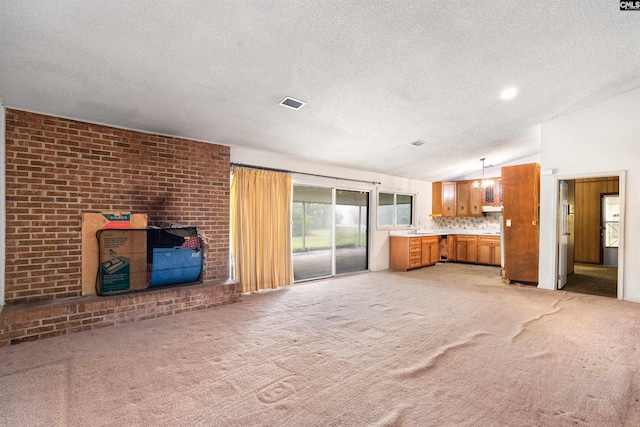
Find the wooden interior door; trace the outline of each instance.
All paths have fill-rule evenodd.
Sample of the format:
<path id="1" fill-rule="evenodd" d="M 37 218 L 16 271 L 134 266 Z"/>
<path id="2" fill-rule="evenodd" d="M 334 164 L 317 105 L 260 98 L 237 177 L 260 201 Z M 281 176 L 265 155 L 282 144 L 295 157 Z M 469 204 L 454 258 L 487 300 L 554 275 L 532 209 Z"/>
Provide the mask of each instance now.
<path id="1" fill-rule="evenodd" d="M 575 215 L 570 218 L 574 223 L 574 261 L 578 262 L 599 264 L 602 262 L 601 221 L 601 196 L 604 194 L 612 194 L 619 193 L 619 177 L 600 177 L 598 178 L 590 178 L 576 179 L 574 183 Z"/>

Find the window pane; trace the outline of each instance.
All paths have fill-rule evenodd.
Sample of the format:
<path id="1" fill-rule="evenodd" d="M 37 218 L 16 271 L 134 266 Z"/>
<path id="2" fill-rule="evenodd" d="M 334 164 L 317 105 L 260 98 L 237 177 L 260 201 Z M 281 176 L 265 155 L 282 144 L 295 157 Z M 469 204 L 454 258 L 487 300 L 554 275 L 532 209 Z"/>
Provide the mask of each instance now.
<path id="1" fill-rule="evenodd" d="M 386 225 L 390 226 L 394 225 L 393 220 L 394 207 L 393 205 L 394 195 L 389 193 L 379 193 L 378 198 L 378 225 Z"/>
<path id="2" fill-rule="evenodd" d="M 619 196 L 615 196 L 605 196 L 605 210 L 604 214 L 605 218 L 605 247 L 610 248 L 615 247 L 615 248 L 619 247 L 619 229 L 620 207 Z"/>
<path id="3" fill-rule="evenodd" d="M 381 206 L 385 205 L 393 205 L 394 199 L 394 194 L 386 193 L 379 193 L 379 200 L 378 204 Z"/>
<path id="4" fill-rule="evenodd" d="M 396 225 L 412 225 L 412 206 L 413 196 L 405 195 L 396 195 L 396 206 L 397 218 Z"/>

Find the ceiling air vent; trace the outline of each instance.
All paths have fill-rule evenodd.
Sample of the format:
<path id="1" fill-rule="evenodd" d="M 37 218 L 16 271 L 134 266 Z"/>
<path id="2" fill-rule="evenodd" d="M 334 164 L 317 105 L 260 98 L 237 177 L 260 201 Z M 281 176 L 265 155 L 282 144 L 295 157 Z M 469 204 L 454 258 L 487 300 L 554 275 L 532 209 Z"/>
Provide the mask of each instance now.
<path id="1" fill-rule="evenodd" d="M 286 107 L 296 110 L 298 110 L 304 106 L 305 102 L 294 99 L 290 97 L 285 97 L 279 104 Z"/>

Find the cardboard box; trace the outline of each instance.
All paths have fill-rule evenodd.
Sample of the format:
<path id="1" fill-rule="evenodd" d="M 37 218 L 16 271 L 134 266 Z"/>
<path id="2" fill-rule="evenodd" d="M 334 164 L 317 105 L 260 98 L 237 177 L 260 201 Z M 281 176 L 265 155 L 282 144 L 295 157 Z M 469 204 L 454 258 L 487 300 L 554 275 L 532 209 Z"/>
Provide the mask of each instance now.
<path id="1" fill-rule="evenodd" d="M 99 230 L 106 229 L 123 229 L 128 228 L 143 229 L 147 227 L 148 222 L 148 218 L 147 214 L 138 214 L 126 212 L 86 212 L 82 214 L 82 294 L 83 296 L 96 294 L 96 286 L 99 269 L 99 251 L 98 242 L 96 234 Z M 146 273 L 145 275 L 145 287 L 146 285 Z M 139 286 L 136 282 L 133 286 Z"/>
<path id="2" fill-rule="evenodd" d="M 104 294 L 143 289 L 147 287 L 147 238 L 145 229 L 106 229 L 97 232 L 100 268 L 97 285 L 99 294 Z"/>

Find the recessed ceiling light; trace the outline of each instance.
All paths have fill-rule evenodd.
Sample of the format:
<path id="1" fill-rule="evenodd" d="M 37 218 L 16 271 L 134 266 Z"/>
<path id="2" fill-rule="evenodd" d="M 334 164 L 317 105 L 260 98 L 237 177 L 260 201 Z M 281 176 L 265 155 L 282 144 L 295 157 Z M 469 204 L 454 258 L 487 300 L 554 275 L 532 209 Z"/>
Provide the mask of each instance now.
<path id="1" fill-rule="evenodd" d="M 418 140 L 416 141 L 411 143 L 411 145 L 413 145 L 417 147 L 418 147 L 425 144 L 425 142 L 420 140 Z"/>
<path id="2" fill-rule="evenodd" d="M 289 97 L 285 97 L 279 104 L 286 107 L 296 110 L 298 110 L 303 107 L 306 103 L 302 101 Z"/>
<path id="3" fill-rule="evenodd" d="M 514 87 L 510 87 L 503 90 L 500 96 L 502 100 L 508 100 L 514 98 L 517 94 L 517 89 Z"/>

